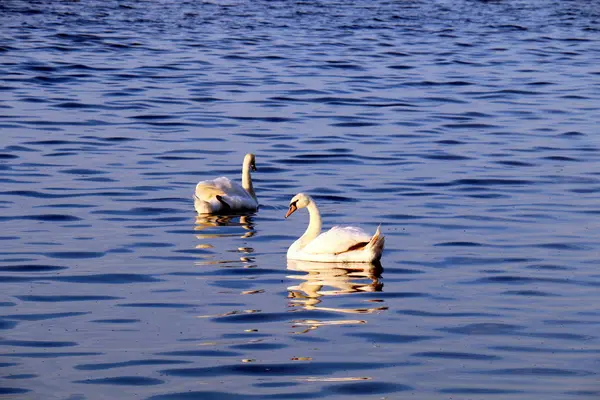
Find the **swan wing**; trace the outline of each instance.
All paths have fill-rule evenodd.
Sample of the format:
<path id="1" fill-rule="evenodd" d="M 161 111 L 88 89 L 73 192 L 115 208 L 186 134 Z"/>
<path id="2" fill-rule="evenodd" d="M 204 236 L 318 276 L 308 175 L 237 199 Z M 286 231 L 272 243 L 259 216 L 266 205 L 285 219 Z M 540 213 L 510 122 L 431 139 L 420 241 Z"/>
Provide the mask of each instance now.
<path id="1" fill-rule="evenodd" d="M 220 177 L 213 180 L 208 180 L 199 182 L 196 187 L 195 194 L 196 198 L 206 202 L 214 202 L 218 195 L 230 208 L 234 210 L 236 209 L 257 208 L 258 205 L 256 201 L 240 184 L 225 177 Z"/>
<path id="2" fill-rule="evenodd" d="M 305 246 L 302 251 L 306 253 L 317 254 L 340 254 L 352 250 L 356 250 L 367 245 L 371 238 L 369 234 L 360 228 L 356 227 L 347 227 L 335 226 L 328 231 L 321 234 Z"/>

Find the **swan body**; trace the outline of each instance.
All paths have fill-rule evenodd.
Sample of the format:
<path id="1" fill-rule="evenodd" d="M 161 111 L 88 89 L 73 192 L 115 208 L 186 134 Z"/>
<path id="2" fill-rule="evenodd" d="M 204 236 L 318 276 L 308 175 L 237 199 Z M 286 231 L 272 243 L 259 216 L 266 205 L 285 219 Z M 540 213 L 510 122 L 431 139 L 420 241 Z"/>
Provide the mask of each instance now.
<path id="1" fill-rule="evenodd" d="M 350 226 L 346 227 L 336 226 L 321 234 L 321 219 L 319 211 L 313 199 L 306 194 L 300 193 L 292 198 L 286 218 L 300 208 L 308 208 L 310 219 L 309 225 L 304 234 L 289 247 L 286 258 L 293 260 L 324 262 L 330 263 L 335 262 L 367 262 L 372 263 L 379 260 L 382 254 L 385 240 L 378 227 L 374 235 L 369 234 L 360 228 Z"/>
<path id="2" fill-rule="evenodd" d="M 221 177 L 211 180 L 202 181 L 197 184 L 194 195 L 194 206 L 198 214 L 228 214 L 247 211 L 256 211 L 259 205 L 253 187 L 250 172 L 251 169 L 256 170 L 254 153 L 245 155 L 242 171 L 242 185 L 225 177 Z"/>

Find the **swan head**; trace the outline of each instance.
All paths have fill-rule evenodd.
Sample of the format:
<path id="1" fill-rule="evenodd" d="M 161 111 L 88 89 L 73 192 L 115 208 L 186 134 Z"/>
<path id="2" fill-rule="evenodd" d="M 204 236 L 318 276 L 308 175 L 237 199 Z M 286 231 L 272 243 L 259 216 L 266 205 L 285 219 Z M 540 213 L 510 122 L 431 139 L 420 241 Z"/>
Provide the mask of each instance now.
<path id="1" fill-rule="evenodd" d="M 298 209 L 307 207 L 312 201 L 312 199 L 310 196 L 303 193 L 300 193 L 296 195 L 291 199 L 288 211 L 285 216 L 286 219 L 288 217 Z"/>
<path id="2" fill-rule="evenodd" d="M 249 153 L 245 155 L 244 161 L 244 165 L 247 165 L 252 171 L 256 171 L 255 156 L 253 153 Z"/>

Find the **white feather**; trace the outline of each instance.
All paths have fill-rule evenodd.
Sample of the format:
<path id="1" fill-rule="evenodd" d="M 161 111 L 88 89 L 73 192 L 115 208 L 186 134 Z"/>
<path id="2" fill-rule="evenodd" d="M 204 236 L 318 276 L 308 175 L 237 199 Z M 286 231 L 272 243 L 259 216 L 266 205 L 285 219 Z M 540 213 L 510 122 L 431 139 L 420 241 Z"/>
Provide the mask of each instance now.
<path id="1" fill-rule="evenodd" d="M 225 202 L 229 205 L 232 210 L 255 210 L 258 206 L 257 201 L 239 184 L 225 177 L 220 177 L 213 180 L 202 181 L 197 184 L 195 192 L 195 197 L 199 200 L 213 204 L 220 209 L 223 203 L 216 199 L 216 195 L 220 195 Z"/>
<path id="2" fill-rule="evenodd" d="M 335 254 L 343 252 L 355 245 L 362 242 L 370 242 L 371 236 L 361 228 L 349 226 L 345 227 L 335 226 L 328 231 L 323 233 L 322 233 L 304 247 L 303 251 L 308 253 L 317 254 Z"/>

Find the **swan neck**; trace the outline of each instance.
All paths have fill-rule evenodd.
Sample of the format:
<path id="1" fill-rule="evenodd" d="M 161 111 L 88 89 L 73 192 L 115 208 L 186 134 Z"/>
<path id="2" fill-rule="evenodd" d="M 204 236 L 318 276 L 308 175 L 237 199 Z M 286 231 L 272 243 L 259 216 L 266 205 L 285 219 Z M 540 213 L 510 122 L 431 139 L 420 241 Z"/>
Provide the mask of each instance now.
<path id="1" fill-rule="evenodd" d="M 307 207 L 309 213 L 310 221 L 307 229 L 303 235 L 302 238 L 304 242 L 312 241 L 314 239 L 319 235 L 321 231 L 322 223 L 320 213 L 315 203 L 311 201 Z"/>
<path id="2" fill-rule="evenodd" d="M 245 160 L 243 165 L 242 174 L 242 185 L 245 190 L 250 194 L 252 198 L 256 199 L 256 197 L 253 186 L 250 171 L 250 160 Z"/>

